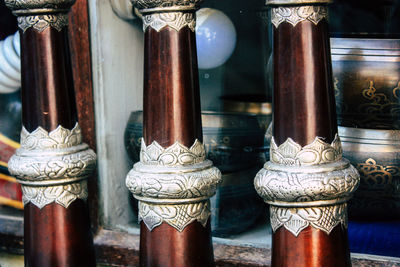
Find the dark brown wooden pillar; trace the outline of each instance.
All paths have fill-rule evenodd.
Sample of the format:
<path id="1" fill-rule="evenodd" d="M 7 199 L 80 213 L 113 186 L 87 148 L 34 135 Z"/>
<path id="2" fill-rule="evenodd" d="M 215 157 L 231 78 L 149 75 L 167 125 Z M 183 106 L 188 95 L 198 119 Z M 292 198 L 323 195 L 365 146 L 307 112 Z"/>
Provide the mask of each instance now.
<path id="1" fill-rule="evenodd" d="M 202 142 L 201 117 L 195 35 L 195 11 L 200 0 L 179 1 L 175 0 L 171 1 L 146 0 L 133 2 L 143 16 L 145 37 L 144 66 L 144 135 L 139 163 L 135 164 L 127 178 L 127 186 L 139 201 L 139 218 L 141 222 L 140 253 L 140 266 L 182 267 L 187 266 L 214 266 L 213 253 L 210 230 L 210 208 L 209 199 L 214 193 L 220 178 L 220 172 L 213 166 L 211 161 L 205 159 L 205 151 Z"/>
<path id="2" fill-rule="evenodd" d="M 67 14 L 74 0 L 61 0 L 17 1 L 5 0 L 8 6 L 18 18 L 21 44 L 22 100 L 22 118 L 21 147 L 9 161 L 9 169 L 22 185 L 24 208 L 24 222 L 25 266 L 54 267 L 96 266 L 88 213 L 86 202 L 87 196 L 87 186 L 86 179 L 95 167 L 96 154 L 82 142 L 81 130 L 78 123 L 68 41 Z"/>
<path id="3" fill-rule="evenodd" d="M 271 159 L 256 176 L 255 185 L 258 192 L 270 206 L 271 225 L 273 230 L 272 266 L 351 266 L 347 235 L 347 202 L 358 186 L 359 176 L 357 172 L 342 155 L 341 143 L 337 134 L 337 129 L 332 79 L 328 31 L 327 8 L 328 0 L 270 0 L 266 2 L 271 8 L 271 21 L 273 25 L 274 41 L 274 126 L 271 144 Z"/>

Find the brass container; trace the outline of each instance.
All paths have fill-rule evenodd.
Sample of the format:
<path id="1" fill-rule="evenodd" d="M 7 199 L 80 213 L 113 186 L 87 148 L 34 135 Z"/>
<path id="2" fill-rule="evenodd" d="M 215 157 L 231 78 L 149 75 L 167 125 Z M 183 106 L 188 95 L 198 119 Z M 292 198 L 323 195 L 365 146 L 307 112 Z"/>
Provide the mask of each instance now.
<path id="1" fill-rule="evenodd" d="M 349 159 L 359 172 L 361 177 L 360 185 L 349 205 L 349 214 L 350 218 L 374 220 L 396 219 L 400 219 L 400 130 L 385 130 L 367 129 L 344 127 L 339 127 L 339 134 L 342 142 L 343 150 L 343 156 Z"/>
<path id="2" fill-rule="evenodd" d="M 207 158 L 213 161 L 214 165 L 222 171 L 222 183 L 217 190 L 216 195 L 211 198 L 211 209 L 212 213 L 211 222 L 213 235 L 223 237 L 244 231 L 256 222 L 260 215 L 265 213 L 265 206 L 255 191 L 253 184 L 254 177 L 265 161 L 266 154 L 269 149 L 265 144 L 264 136 L 265 132 L 265 125 L 269 124 L 271 116 L 269 115 L 227 112 L 210 112 L 204 111 L 202 115 L 203 131 L 203 142 L 206 148 Z M 125 131 L 125 143 L 129 156 L 134 162 L 139 161 L 140 141 L 142 134 L 142 127 L 143 115 L 142 111 L 132 112 Z"/>
<path id="3" fill-rule="evenodd" d="M 400 129 L 400 40 L 390 39 L 335 38 L 331 38 L 331 46 L 332 62 L 336 100 L 338 121 L 338 125 L 349 127 L 367 128 L 376 129 Z"/>

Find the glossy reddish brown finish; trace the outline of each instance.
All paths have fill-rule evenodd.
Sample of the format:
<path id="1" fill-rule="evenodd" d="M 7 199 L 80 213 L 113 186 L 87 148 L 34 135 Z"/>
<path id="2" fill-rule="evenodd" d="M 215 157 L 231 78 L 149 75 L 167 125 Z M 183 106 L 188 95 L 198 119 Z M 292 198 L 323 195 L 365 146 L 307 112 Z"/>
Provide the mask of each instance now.
<path id="1" fill-rule="evenodd" d="M 318 267 L 322 266 L 327 267 L 335 267 L 340 266 L 342 267 L 351 266 L 350 254 L 348 246 L 347 229 L 343 229 L 342 225 L 337 225 L 329 235 L 320 230 L 310 226 L 300 232 L 297 237 L 283 227 L 279 228 L 273 235 L 272 252 L 272 267 L 279 267 L 294 266 L 299 267 Z"/>
<path id="2" fill-rule="evenodd" d="M 328 35 L 328 25 L 324 19 L 316 25 L 308 21 L 300 22 L 294 27 L 290 24 L 285 22 L 280 24 L 278 28 L 274 28 L 274 137 L 277 144 L 282 144 L 289 137 L 303 146 L 312 142 L 316 136 L 325 138 L 325 141 L 330 142 L 334 139 L 337 129 L 334 94 L 333 90 L 329 40 Z"/>
<path id="3" fill-rule="evenodd" d="M 141 225 L 140 256 L 140 266 L 162 266 L 185 267 L 189 266 L 194 267 L 205 267 L 214 266 L 213 251 L 211 236 L 210 224 L 209 222 L 205 228 L 198 222 L 194 222 L 190 224 L 181 232 L 165 223 L 155 228 L 150 232 L 145 224 L 142 221 Z"/>
<path id="4" fill-rule="evenodd" d="M 33 131 L 39 126 L 49 131 L 55 129 L 59 124 L 65 128 L 72 129 L 77 121 L 77 116 L 72 74 L 72 70 L 68 45 L 68 32 L 66 28 L 59 32 L 55 29 L 50 27 L 41 32 L 29 27 L 25 32 L 20 31 L 21 46 L 22 108 L 22 118 L 23 124 L 28 131 Z"/>
<path id="5" fill-rule="evenodd" d="M 25 215 L 24 230 L 24 234 L 25 266 L 30 267 L 89 267 L 96 266 L 94 251 L 87 208 L 85 202 L 81 200 L 75 200 L 67 209 L 57 204 L 51 204 L 40 209 L 30 203 L 26 205 L 24 211 Z"/>
<path id="6" fill-rule="evenodd" d="M 82 140 L 89 145 L 90 148 L 96 151 L 95 125 L 94 112 L 94 104 L 91 65 L 90 40 L 88 6 L 88 1 L 84 0 L 77 0 L 73 6 L 69 14 L 69 36 L 72 68 L 78 118 L 82 133 Z M 98 205 L 98 192 L 97 173 L 93 173 L 92 177 L 88 178 L 88 189 L 89 197 L 88 202 L 91 224 L 94 231 L 98 229 L 99 224 Z"/>
<path id="7" fill-rule="evenodd" d="M 145 31 L 145 42 L 144 91 L 144 138 L 147 145 L 156 140 L 162 146 L 167 147 L 178 141 L 189 147 L 193 144 L 196 138 L 202 141 L 202 134 L 199 89 L 195 35 L 187 26 L 179 31 L 170 28 L 166 28 L 158 32 L 150 27 Z"/>

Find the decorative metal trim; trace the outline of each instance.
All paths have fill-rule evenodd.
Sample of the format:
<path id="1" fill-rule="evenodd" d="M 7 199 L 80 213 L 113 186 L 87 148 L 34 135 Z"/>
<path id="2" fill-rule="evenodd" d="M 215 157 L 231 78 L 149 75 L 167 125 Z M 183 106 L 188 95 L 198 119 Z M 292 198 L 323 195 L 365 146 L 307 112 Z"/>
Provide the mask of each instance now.
<path id="1" fill-rule="evenodd" d="M 23 30 L 23 32 L 32 27 L 36 30 L 40 32 L 42 32 L 49 27 L 55 28 L 57 31 L 61 31 L 62 29 L 68 25 L 68 15 L 66 14 L 60 13 L 62 14 L 49 14 L 41 15 L 23 16 L 19 16 L 17 19 L 19 28 Z"/>
<path id="2" fill-rule="evenodd" d="M 296 202 L 301 203 L 293 203 L 293 207 L 304 202 L 327 200 L 335 200 L 340 203 L 342 198 L 348 198 L 357 189 L 359 182 L 359 175 L 356 169 L 343 158 L 340 162 L 306 168 L 302 167 L 287 168 L 268 162 L 265 165 L 257 174 L 254 182 L 255 188 L 259 195 L 272 205 L 275 201 Z"/>
<path id="3" fill-rule="evenodd" d="M 310 5 L 308 6 L 304 6 L 282 7 L 271 8 L 271 22 L 277 29 L 281 23 L 286 22 L 290 23 L 294 28 L 299 22 L 306 21 L 310 21 L 316 25 L 323 19 L 327 19 L 328 14 L 326 6 L 314 6 Z"/>
<path id="4" fill-rule="evenodd" d="M 192 12 L 168 12 L 164 13 L 155 13 L 143 16 L 143 28 L 144 32 L 149 26 L 158 32 L 165 28 L 165 27 L 169 27 L 179 32 L 183 28 L 187 26 L 193 32 L 195 31 L 195 27 L 196 23 L 195 14 Z"/>
<path id="5" fill-rule="evenodd" d="M 184 10 L 193 9 L 193 11 L 196 7 L 202 0 L 161 0 L 163 1 L 157 0 L 133 0 L 133 3 L 135 7 L 139 9 L 141 13 L 151 12 L 151 11 L 155 12 L 159 11 L 160 12 L 167 10 L 172 11 L 178 11 L 184 9 Z"/>
<path id="6" fill-rule="evenodd" d="M 55 202 L 65 207 L 76 198 L 86 199 L 87 192 L 80 192 L 87 187 L 82 185 L 86 183 L 82 180 L 89 176 L 95 168 L 96 158 L 95 154 L 86 144 L 82 143 L 81 131 L 77 122 L 75 127 L 71 130 L 59 126 L 54 130 L 49 132 L 40 127 L 30 133 L 23 127 L 21 133 L 21 146 L 10 159 L 8 163 L 8 167 L 11 174 L 15 176 L 22 185 L 24 195 L 25 203 L 31 202 L 40 208 L 50 203 Z"/>
<path id="7" fill-rule="evenodd" d="M 68 16 L 67 14 L 70 8 L 75 2 L 75 0 L 5 0 L 5 4 L 9 7 L 18 18 L 18 24 L 19 28 L 23 30 L 24 33 L 28 28 L 33 28 L 38 31 L 41 32 L 48 28 L 48 27 L 52 27 L 59 31 L 68 25 Z"/>
<path id="8" fill-rule="evenodd" d="M 303 147 L 290 138 L 278 147 L 272 136 L 271 143 L 271 161 L 266 163 L 256 176 L 254 181 L 255 189 L 264 200 L 271 205 L 270 210 L 271 223 L 274 233 L 279 227 L 283 226 L 296 236 L 304 229 L 309 226 L 322 230 L 328 234 L 340 223 L 347 227 L 346 201 L 350 198 L 359 185 L 360 177 L 356 169 L 347 160 L 342 158 L 342 150 L 340 140 L 337 134 L 330 145 L 317 136 L 312 143 Z"/>
<path id="9" fill-rule="evenodd" d="M 87 180 L 83 180 L 77 183 L 74 183 L 47 187 L 49 186 L 21 186 L 23 194 L 23 198 L 22 198 L 24 205 L 31 203 L 41 209 L 45 206 L 52 203 L 56 203 L 64 207 L 64 208 L 68 208 L 71 203 L 77 199 L 80 199 L 86 201 L 88 196 L 87 187 Z"/>
<path id="10" fill-rule="evenodd" d="M 270 5 L 268 6 L 274 5 L 278 6 L 287 5 L 311 5 L 309 4 L 317 5 L 328 4 L 333 2 L 333 0 L 266 0 L 266 5 Z"/>
<path id="11" fill-rule="evenodd" d="M 215 194 L 217 185 L 220 181 L 221 173 L 217 168 L 213 167 L 211 162 L 207 160 L 202 164 L 193 165 L 191 169 L 176 168 L 157 173 L 157 166 L 147 166 L 140 163 L 135 164 L 133 169 L 127 174 L 126 185 L 129 189 L 136 197 L 147 198 L 147 202 L 158 202 L 171 203 L 172 198 L 176 204 L 176 200 L 185 200 L 192 203 L 192 199 L 204 198 L 208 198 Z M 148 168 L 140 170 L 140 166 Z"/>
<path id="12" fill-rule="evenodd" d="M 285 165 L 290 166 L 319 165 L 318 164 L 332 163 L 342 159 L 342 149 L 340 139 L 336 133 L 334 140 L 331 144 L 324 142 L 322 138 L 316 137 L 314 141 L 310 144 L 303 147 L 295 142 L 290 137 L 282 144 L 278 147 L 275 142 L 274 137 L 272 137 L 271 142 L 270 152 L 271 158 L 271 162 Z"/>
<path id="13" fill-rule="evenodd" d="M 329 235 L 331 232 L 337 225 L 342 224 L 344 228 L 347 228 L 347 203 L 341 203 L 343 204 L 319 207 L 297 208 L 287 208 L 274 206 L 270 206 L 271 222 L 271 226 L 274 233 L 282 226 L 296 236 L 298 236 L 300 232 L 309 226 L 322 230 Z"/>
<path id="14" fill-rule="evenodd" d="M 48 150 L 69 148 L 75 146 L 82 144 L 81 128 L 77 122 L 72 130 L 66 129 L 60 125 L 54 130 L 50 132 L 46 131 L 42 127 L 38 127 L 37 129 L 30 133 L 26 129 L 25 127 L 22 127 L 21 136 L 21 147 L 25 150 Z"/>
<path id="15" fill-rule="evenodd" d="M 173 166 L 177 166 L 190 165 L 202 162 L 205 160 L 205 147 L 200 141 L 196 139 L 193 145 L 189 148 L 183 145 L 178 142 L 176 142 L 171 146 L 165 149 L 155 141 L 147 147 L 142 137 L 141 144 L 140 161 L 145 164 L 152 165 Z"/>
<path id="16" fill-rule="evenodd" d="M 211 161 L 205 159 L 205 152 L 204 145 L 196 139 L 193 145 L 189 148 L 177 142 L 165 149 L 156 142 L 146 146 L 142 137 L 141 154 L 141 162 L 135 164 L 126 177 L 126 185 L 132 193 L 139 201 L 139 220 L 143 220 L 150 231 L 164 222 L 181 231 L 189 224 L 196 220 L 205 226 L 210 215 L 208 200 L 211 196 L 215 194 L 216 188 L 221 180 L 221 174 L 219 170 L 213 166 Z"/>
<path id="17" fill-rule="evenodd" d="M 154 205 L 146 203 L 139 201 L 139 221 L 143 221 L 150 231 L 164 222 L 168 224 L 176 229 L 181 232 L 183 231 L 186 226 L 195 221 L 200 222 L 205 228 L 209 217 L 211 213 L 209 201 L 206 201 L 188 204 L 168 205 Z"/>

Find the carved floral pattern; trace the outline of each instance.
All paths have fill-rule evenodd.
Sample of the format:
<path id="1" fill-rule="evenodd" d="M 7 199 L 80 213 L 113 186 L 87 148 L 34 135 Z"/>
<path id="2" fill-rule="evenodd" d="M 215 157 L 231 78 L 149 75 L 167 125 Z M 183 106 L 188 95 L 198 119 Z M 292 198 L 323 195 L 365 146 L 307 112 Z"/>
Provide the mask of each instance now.
<path id="1" fill-rule="evenodd" d="M 144 141 L 142 138 L 141 146 L 140 159 L 142 163 L 153 165 L 171 166 L 182 165 L 189 165 L 202 162 L 205 160 L 205 150 L 204 146 L 200 141 L 196 139 L 193 145 L 189 148 L 183 145 L 178 142 L 176 142 L 171 146 L 167 148 L 164 148 L 155 141 L 147 147 Z"/>
<path id="2" fill-rule="evenodd" d="M 131 170 L 127 177 L 126 184 L 130 191 L 135 195 L 164 199 L 185 199 L 196 198 L 206 196 L 211 196 L 215 193 L 217 185 L 220 181 L 221 173 L 217 168 L 213 167 L 198 171 L 194 170 L 187 173 L 172 173 L 161 175 L 157 173 L 147 173 L 135 171 L 135 169 Z"/>
<path id="3" fill-rule="evenodd" d="M 280 171 L 264 168 L 260 170 L 255 179 L 255 188 L 259 195 L 266 200 L 271 201 L 303 202 L 342 198 L 351 195 L 357 189 L 359 182 L 359 175 L 356 169 L 351 165 L 346 162 L 342 162 L 344 166 L 334 170 L 323 171 L 311 173 L 301 172 L 301 167 L 297 170 L 287 171 Z"/>
<path id="4" fill-rule="evenodd" d="M 21 146 L 11 158 L 8 163 L 9 170 L 11 174 L 17 177 L 18 181 L 22 184 L 24 203 L 30 202 L 41 208 L 50 203 L 57 203 L 67 208 L 69 204 L 77 198 L 86 199 L 87 195 L 86 186 L 86 182 L 81 180 L 88 177 L 95 167 L 96 155 L 87 145 L 82 143 L 81 130 L 77 123 L 72 130 L 66 129 L 59 125 L 54 131 L 49 132 L 40 127 L 30 133 L 24 128 L 21 130 Z"/>
<path id="5" fill-rule="evenodd" d="M 295 142 L 290 137 L 282 144 L 278 147 L 275 142 L 273 136 L 271 140 L 271 144 L 270 153 L 272 162 L 290 166 L 316 165 L 320 164 L 336 162 L 342 158 L 342 152 L 341 143 L 339 138 L 337 134 L 331 144 L 326 143 L 320 137 L 316 137 L 312 143 L 303 147 Z"/>
<path id="6" fill-rule="evenodd" d="M 309 226 L 319 229 L 329 234 L 337 225 L 341 224 L 347 229 L 347 203 L 342 204 L 329 206 L 301 208 L 289 208 L 270 206 L 271 220 L 271 226 L 274 232 L 282 226 L 296 236 L 303 230 Z"/>
<path id="7" fill-rule="evenodd" d="M 179 31 L 186 26 L 194 32 L 196 23 L 195 17 L 194 13 L 172 12 L 165 13 L 156 13 L 148 15 L 143 15 L 143 28 L 144 32 L 149 26 L 158 32 L 164 28 L 169 27 L 177 31 Z"/>
<path id="8" fill-rule="evenodd" d="M 342 159 L 342 150 L 340 141 L 337 134 L 334 141 L 329 144 L 316 137 L 312 143 L 303 147 L 289 138 L 278 147 L 272 137 L 271 144 L 271 162 L 267 162 L 257 175 L 254 182 L 256 190 L 263 199 L 270 204 L 270 211 L 271 225 L 274 232 L 282 225 L 296 236 L 304 229 L 309 226 L 319 229 L 329 234 L 336 225 L 341 224 L 347 228 L 347 206 L 346 202 L 359 185 L 360 177 L 356 169 L 346 159 Z"/>
<path id="9" fill-rule="evenodd" d="M 210 216 L 210 212 L 209 201 L 198 202 L 196 203 L 173 205 L 152 205 L 139 201 L 139 221 L 143 220 L 143 221 L 150 231 L 164 222 L 167 223 L 179 231 L 183 231 L 186 226 L 195 221 L 199 222 L 205 227 Z"/>
<path id="10" fill-rule="evenodd" d="M 48 28 L 49 27 L 55 28 L 56 30 L 60 31 L 65 27 L 68 25 L 68 15 L 66 14 L 49 14 L 47 15 L 24 16 L 19 16 L 17 19 L 19 28 L 21 28 L 24 32 L 28 29 L 32 27 L 36 30 L 40 32 L 41 32 Z"/>
<path id="11" fill-rule="evenodd" d="M 194 7 L 199 4 L 202 0 L 133 0 L 134 5 L 139 9 L 159 8 L 174 7 L 172 6 L 180 7 L 178 6 L 187 7 Z"/>
<path id="12" fill-rule="evenodd" d="M 60 125 L 54 130 L 49 133 L 41 127 L 39 127 L 30 134 L 23 126 L 21 133 L 21 148 L 28 150 L 47 150 L 67 148 L 69 147 L 76 146 L 82 143 L 81 131 L 80 127 L 77 122 L 72 130 L 66 129 Z"/>
<path id="13" fill-rule="evenodd" d="M 205 159 L 205 150 L 203 144 L 196 139 L 194 144 L 189 148 L 177 142 L 169 147 L 164 148 L 155 142 L 146 147 L 144 140 L 142 139 L 140 162 L 135 164 L 133 168 L 128 174 L 126 180 L 126 185 L 135 197 L 139 199 L 139 219 L 143 221 L 147 226 L 151 230 L 165 222 L 181 232 L 187 225 L 196 220 L 205 226 L 210 215 L 208 198 L 215 194 L 216 188 L 221 179 L 221 174 L 219 170 L 212 166 L 212 162 Z"/>
<path id="14" fill-rule="evenodd" d="M 37 186 L 21 186 L 23 194 L 23 201 L 24 205 L 31 203 L 36 206 L 40 209 L 47 205 L 52 203 L 56 203 L 64 207 L 64 208 L 68 208 L 71 203 L 77 199 L 81 199 L 86 201 L 88 195 L 87 190 L 87 184 L 86 179 L 77 183 L 73 183 L 64 185 L 43 187 Z"/>
<path id="15" fill-rule="evenodd" d="M 322 19 L 327 18 L 327 6 L 315 6 L 309 5 L 307 6 L 302 6 L 284 7 L 272 8 L 271 13 L 271 21 L 276 28 L 283 22 L 287 22 L 294 26 L 295 26 L 300 22 L 305 21 L 309 21 L 317 25 Z"/>

